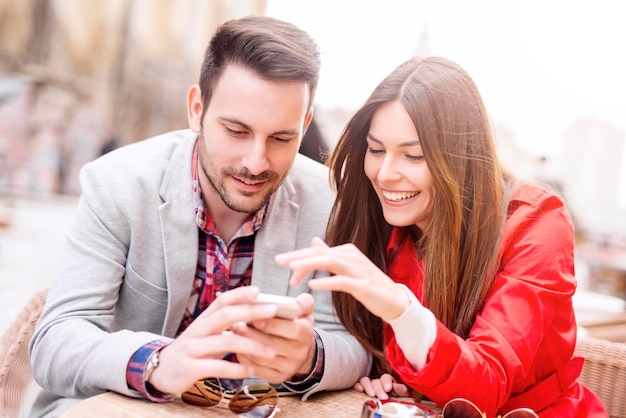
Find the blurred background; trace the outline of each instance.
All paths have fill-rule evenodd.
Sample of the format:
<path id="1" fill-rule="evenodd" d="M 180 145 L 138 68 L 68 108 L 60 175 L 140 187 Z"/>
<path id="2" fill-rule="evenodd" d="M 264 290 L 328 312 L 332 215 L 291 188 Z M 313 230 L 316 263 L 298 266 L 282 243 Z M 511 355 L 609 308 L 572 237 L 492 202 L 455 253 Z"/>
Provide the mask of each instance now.
<path id="1" fill-rule="evenodd" d="M 626 293 L 626 27 L 620 2 L 611 1 L 425 0 L 107 0 L 0 0 L 0 332 L 30 295 L 53 280 L 79 191 L 78 171 L 83 164 L 115 148 L 169 130 L 187 128 L 185 98 L 189 86 L 196 82 L 205 47 L 214 29 L 223 21 L 252 14 L 263 14 L 291 21 L 311 33 L 322 51 L 322 71 L 315 106 L 315 122 L 303 144 L 303 151 L 315 158 L 332 147 L 347 120 L 385 75 L 411 56 L 440 55 L 458 62 L 471 74 L 481 90 L 497 134 L 497 146 L 504 164 L 524 178 L 546 182 L 562 192 L 574 219 L 578 239 L 577 272 L 581 288 L 613 297 L 596 304 L 623 312 Z"/>

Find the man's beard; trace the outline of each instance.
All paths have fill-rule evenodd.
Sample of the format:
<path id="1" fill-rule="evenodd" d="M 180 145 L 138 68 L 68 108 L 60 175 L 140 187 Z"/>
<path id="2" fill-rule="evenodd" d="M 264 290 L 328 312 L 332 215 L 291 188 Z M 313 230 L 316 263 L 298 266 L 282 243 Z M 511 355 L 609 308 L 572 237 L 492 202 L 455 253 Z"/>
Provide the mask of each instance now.
<path id="1" fill-rule="evenodd" d="M 287 173 L 281 179 L 277 173 L 270 171 L 265 171 L 257 175 L 252 175 L 246 168 L 236 170 L 229 167 L 219 170 L 220 175 L 217 175 L 217 170 L 211 170 L 214 166 L 209 159 L 204 142 L 204 137 L 200 133 L 199 138 L 200 142 L 198 152 L 199 167 L 202 171 L 212 187 L 227 207 L 234 211 L 242 213 L 255 213 L 265 205 L 282 182 Z M 229 177 L 234 177 L 240 180 L 257 181 L 263 181 L 272 184 L 273 187 L 266 191 L 264 195 L 254 200 L 246 199 L 245 203 L 241 204 L 229 193 L 222 179 Z M 242 191 L 236 192 L 244 197 L 250 197 L 258 194 Z M 256 202 L 254 206 L 249 205 Z M 216 173 L 212 176 L 210 173 Z"/>

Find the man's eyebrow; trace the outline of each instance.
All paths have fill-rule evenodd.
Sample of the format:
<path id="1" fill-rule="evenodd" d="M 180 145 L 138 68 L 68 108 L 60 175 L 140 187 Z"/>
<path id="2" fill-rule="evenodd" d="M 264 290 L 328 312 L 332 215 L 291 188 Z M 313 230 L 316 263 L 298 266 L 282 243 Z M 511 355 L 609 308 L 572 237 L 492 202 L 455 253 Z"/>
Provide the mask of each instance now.
<path id="1" fill-rule="evenodd" d="M 411 141 L 400 143 L 399 146 L 402 147 L 418 146 L 420 145 L 420 141 L 418 140 L 414 140 L 416 141 Z M 382 145 L 382 141 L 373 136 L 371 133 L 367 133 L 367 138 L 372 141 Z"/>
<path id="2" fill-rule="evenodd" d="M 228 117 L 221 117 L 220 119 L 224 122 L 235 124 L 240 126 L 246 129 L 251 131 L 253 130 L 250 126 L 243 122 L 237 119 Z M 271 135 L 279 135 L 296 136 L 300 134 L 300 130 L 296 129 L 292 129 L 294 130 L 283 130 L 271 133 L 273 134 Z"/>

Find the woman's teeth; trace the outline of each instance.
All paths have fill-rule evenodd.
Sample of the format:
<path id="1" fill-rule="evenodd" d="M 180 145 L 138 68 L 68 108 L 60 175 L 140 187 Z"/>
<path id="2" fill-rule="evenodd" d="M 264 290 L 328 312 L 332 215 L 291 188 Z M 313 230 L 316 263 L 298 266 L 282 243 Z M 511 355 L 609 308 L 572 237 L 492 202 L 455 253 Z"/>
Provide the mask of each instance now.
<path id="1" fill-rule="evenodd" d="M 409 199 L 420 193 L 418 192 L 389 192 L 383 191 L 382 193 L 385 198 L 392 201 L 400 201 L 404 200 Z"/>

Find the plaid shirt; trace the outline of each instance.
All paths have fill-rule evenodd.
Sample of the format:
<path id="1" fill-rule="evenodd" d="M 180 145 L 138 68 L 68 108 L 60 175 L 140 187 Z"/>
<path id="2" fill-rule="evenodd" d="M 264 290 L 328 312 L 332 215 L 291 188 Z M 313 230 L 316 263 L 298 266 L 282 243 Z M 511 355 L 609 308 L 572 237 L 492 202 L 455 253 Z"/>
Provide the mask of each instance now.
<path id="1" fill-rule="evenodd" d="M 186 310 L 177 332 L 177 336 L 184 331 L 195 318 L 214 301 L 217 293 L 243 286 L 250 285 L 254 252 L 254 242 L 256 234 L 268 212 L 271 201 L 265 204 L 257 213 L 249 216 L 227 245 L 220 237 L 213 219 L 204 202 L 197 174 L 197 144 L 192 157 L 193 192 L 197 222 L 199 230 L 198 262 L 194 284 Z M 154 351 L 159 350 L 168 344 L 168 340 L 157 340 L 145 345 L 135 352 L 128 364 L 126 375 L 128 386 L 152 401 L 170 401 L 172 396 L 156 391 L 144 382 L 145 367 L 150 356 Z M 286 385 L 296 391 L 304 391 L 321 380 L 324 361 L 324 352 L 321 339 L 315 331 L 317 352 L 314 370 L 303 381 L 286 381 Z M 236 361 L 236 356 L 227 357 Z"/>

